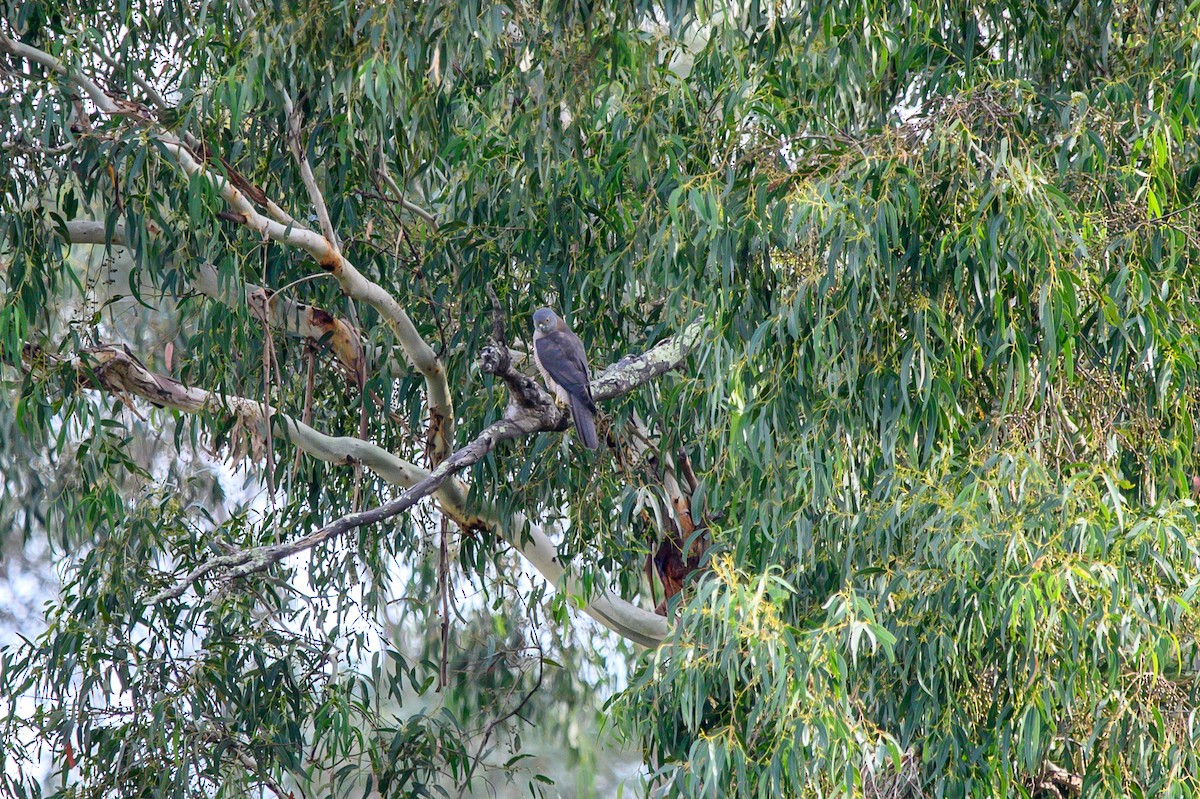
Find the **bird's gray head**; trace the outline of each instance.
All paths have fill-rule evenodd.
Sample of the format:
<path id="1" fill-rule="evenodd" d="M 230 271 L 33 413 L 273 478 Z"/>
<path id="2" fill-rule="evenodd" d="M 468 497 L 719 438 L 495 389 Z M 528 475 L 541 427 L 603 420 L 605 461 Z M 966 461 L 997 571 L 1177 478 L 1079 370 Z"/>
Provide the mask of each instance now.
<path id="1" fill-rule="evenodd" d="M 534 324 L 536 329 L 543 332 L 552 332 L 557 328 L 558 318 L 554 311 L 548 307 L 543 307 L 536 310 L 533 315 Z"/>

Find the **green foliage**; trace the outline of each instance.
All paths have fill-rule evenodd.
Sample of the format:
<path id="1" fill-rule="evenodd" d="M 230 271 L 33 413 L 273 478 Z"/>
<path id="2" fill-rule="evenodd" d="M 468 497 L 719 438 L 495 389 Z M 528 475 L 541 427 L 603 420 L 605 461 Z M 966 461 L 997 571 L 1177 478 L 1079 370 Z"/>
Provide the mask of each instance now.
<path id="1" fill-rule="evenodd" d="M 487 286 L 496 288 L 514 337 L 525 338 L 533 308 L 556 305 L 588 345 L 593 366 L 614 362 L 701 318 L 705 336 L 685 368 L 602 408 L 616 442 L 635 439 L 634 419 L 655 420 L 662 453 L 688 452 L 699 479 L 692 506 L 712 542 L 706 569 L 689 584 L 665 644 L 638 657 L 628 684 L 607 706 L 614 726 L 643 751 L 659 794 L 676 796 L 1195 796 L 1200 793 L 1197 477 L 1200 332 L 1200 5 L 1193 3 L 837 2 L 724 5 L 483 2 L 115 3 L 108 6 L 29 0 L 6 8 L 0 32 L 48 52 L 114 92 L 152 104 L 144 80 L 167 99 L 161 126 L 204 142 L 214 171 L 234 170 L 306 226 L 320 229 L 297 162 L 286 148 L 285 91 L 300 111 L 303 144 L 348 260 L 399 299 L 446 365 L 463 444 L 504 411 L 504 388 L 474 366 L 492 330 Z M 147 608 L 146 596 L 220 550 L 288 539 L 395 491 L 369 472 L 301 457 L 280 437 L 270 447 L 219 408 L 138 419 L 122 400 L 86 389 L 71 368 L 39 368 L 30 351 L 66 358 L 98 342 L 125 341 L 151 368 L 205 389 L 261 399 L 265 351 L 279 362 L 270 403 L 299 419 L 306 406 L 307 347 L 192 291 L 200 263 L 215 263 L 226 286 L 254 281 L 357 322 L 371 357 L 364 391 L 349 390 L 320 354 L 310 417 L 322 433 L 364 437 L 413 463 L 423 460 L 424 388 L 374 310 L 343 296 L 311 260 L 238 224 L 208 180 L 184 177 L 143 124 L 93 113 L 81 123 L 63 78 L 4 54 L 0 82 L 8 104 L 0 153 L 0 359 L 7 390 L 0 394 L 0 524 L 50 541 L 65 576 L 41 637 L 3 652 L 0 684 L 39 703 L 2 721 L 3 742 L 42 741 L 61 776 L 49 795 L 237 794 L 272 782 L 313 795 L 374 788 L 395 797 L 479 782 L 477 746 L 498 777 L 520 771 L 519 719 L 558 741 L 617 686 L 628 650 L 600 637 L 527 581 L 491 530 L 457 537 L 451 584 L 478 597 L 454 619 L 443 688 L 435 515 L 372 528 L 254 580 Z M 591 457 L 555 433 L 506 444 L 470 473 L 472 501 L 559 527 L 564 560 L 583 584 L 648 595 L 640 570 L 667 507 L 660 483 L 611 451 Z M 137 449 L 165 429 L 179 453 L 235 455 L 276 497 L 225 515 L 194 474 Z M 129 245 L 119 284 L 102 293 L 64 238 L 68 220 L 121 225 Z M 12 745 L 0 786 L 36 795 L 35 745 Z M 438 222 L 403 211 L 390 182 Z"/>
<path id="2" fill-rule="evenodd" d="M 1054 481 L 1034 462 L 994 455 L 960 477 L 949 460 L 901 477 L 902 490 L 865 499 L 854 517 L 809 526 L 799 535 L 779 536 L 778 565 L 751 577 L 723 556 L 683 611 L 677 640 L 657 652 L 622 702 L 623 714 L 637 716 L 652 706 L 652 737 L 667 762 L 689 761 L 679 787 L 685 795 L 724 795 L 734 782 L 738 795 L 777 795 L 810 778 L 833 793 L 887 773 L 902 751 L 916 750 L 932 774 L 956 774 L 962 785 L 934 784 L 947 794 L 1016 792 L 1019 773 L 1036 774 L 1046 759 L 1085 763 L 1087 792 L 1125 796 L 1133 784 L 1151 796 L 1191 790 L 1197 768 L 1189 710 L 1194 700 L 1198 540 L 1193 502 L 1186 500 L 1135 515 L 1103 473 L 1085 469 Z"/>

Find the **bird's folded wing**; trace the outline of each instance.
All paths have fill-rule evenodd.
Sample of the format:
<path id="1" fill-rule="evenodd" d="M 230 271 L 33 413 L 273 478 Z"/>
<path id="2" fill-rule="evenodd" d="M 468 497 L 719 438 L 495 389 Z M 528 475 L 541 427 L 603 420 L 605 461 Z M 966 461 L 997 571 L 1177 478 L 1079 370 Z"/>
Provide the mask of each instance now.
<path id="1" fill-rule="evenodd" d="M 556 332 L 541 336 L 535 343 L 538 359 L 546 373 L 569 393 L 588 397 L 590 402 L 588 371 L 583 345 L 576 336 Z"/>

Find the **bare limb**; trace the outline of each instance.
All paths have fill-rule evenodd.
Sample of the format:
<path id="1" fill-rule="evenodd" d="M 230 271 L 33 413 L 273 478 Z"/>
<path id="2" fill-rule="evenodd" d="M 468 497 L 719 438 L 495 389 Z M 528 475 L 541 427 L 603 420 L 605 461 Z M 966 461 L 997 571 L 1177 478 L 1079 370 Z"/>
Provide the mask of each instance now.
<path id="1" fill-rule="evenodd" d="M 0 50 L 40 65 L 57 74 L 66 78 L 86 93 L 103 113 L 113 115 L 130 113 L 136 110 L 134 105 L 113 99 L 97 84 L 76 70 L 70 70 L 52 56 L 45 52 L 12 39 L 0 31 Z"/>
<path id="2" fill-rule="evenodd" d="M 122 247 L 127 246 L 123 223 L 119 223 L 115 226 L 111 238 L 106 237 L 105 226 L 104 222 L 92 220 L 74 220 L 66 222 L 66 230 L 70 244 L 102 244 Z"/>
<path id="3" fill-rule="evenodd" d="M 209 180 L 234 211 L 226 216 L 276 241 L 299 247 L 309 252 L 319 264 L 337 278 L 345 294 L 350 298 L 362 300 L 375 307 L 392 326 L 409 361 L 425 378 L 430 415 L 429 424 L 430 451 L 434 463 L 440 462 L 450 450 L 454 425 L 453 408 L 445 369 L 435 352 L 422 338 L 406 312 L 386 290 L 363 275 L 322 236 L 307 228 L 281 224 L 258 213 L 242 193 L 221 176 L 213 173 L 194 159 L 188 150 L 180 145 L 163 142 L 166 147 L 176 158 L 182 170 L 189 175 L 197 175 Z"/>
<path id="4" fill-rule="evenodd" d="M 123 345 L 105 345 L 90 349 L 70 359 L 71 366 L 89 388 L 104 390 L 119 396 L 137 396 L 159 406 L 193 414 L 224 411 L 251 425 L 266 425 L 267 418 L 261 402 L 243 397 L 216 394 L 200 388 L 186 386 L 175 379 L 152 372 Z M 271 419 L 279 434 L 287 438 L 303 451 L 320 460 L 341 465 L 363 464 L 391 483 L 408 486 L 415 485 L 429 472 L 399 458 L 374 444 L 356 438 L 328 436 L 282 413 L 274 413 Z M 24 356 L 25 363 L 33 368 L 59 359 L 27 346 Z"/>
<path id="5" fill-rule="evenodd" d="M 184 724 L 186 729 L 206 744 L 224 744 L 240 764 L 254 775 L 254 779 L 271 790 L 278 799 L 295 799 L 297 792 L 302 799 L 306 796 L 298 786 L 293 790 L 285 790 L 252 755 L 247 749 L 246 741 L 240 736 L 223 725 L 218 726 L 209 721 L 210 729 L 203 729 L 197 724 Z"/>
<path id="6" fill-rule="evenodd" d="M 644 353 L 625 357 L 607 368 L 592 380 L 592 393 L 595 400 L 606 400 L 628 393 L 635 388 L 677 368 L 700 340 L 704 328 L 700 321 L 695 321 L 687 326 L 680 334 L 663 340 Z"/>
<path id="7" fill-rule="evenodd" d="M 146 604 L 153 605 L 181 595 L 200 578 L 219 570 L 223 579 L 233 579 L 264 571 L 280 561 L 358 528 L 388 519 L 407 511 L 423 498 L 431 495 L 456 473 L 478 462 L 501 441 L 512 439 L 534 431 L 534 420 L 526 419 L 521 421 L 504 419 L 489 426 L 468 445 L 458 450 L 435 469 L 395 499 L 365 511 L 346 515 L 318 530 L 294 540 L 278 544 L 256 547 L 209 559 L 172 586 L 150 597 Z"/>
<path id="8" fill-rule="evenodd" d="M 278 799 L 289 799 L 294 796 L 294 792 L 285 790 L 277 781 L 263 770 L 255 759 L 240 749 L 235 749 L 237 759 L 242 766 L 254 774 L 254 778 L 271 790 Z"/>
<path id="9" fill-rule="evenodd" d="M 48 156 L 60 156 L 72 151 L 77 146 L 74 142 L 52 147 L 44 147 L 39 143 L 26 141 L 19 135 L 15 140 L 3 142 L 0 146 L 0 150 Z"/>
<path id="10" fill-rule="evenodd" d="M 486 288 L 486 292 L 489 298 L 492 315 L 493 328 L 491 336 L 493 341 L 504 345 L 507 349 L 507 343 L 505 329 L 505 319 L 502 306 L 493 285 L 489 283 Z"/>

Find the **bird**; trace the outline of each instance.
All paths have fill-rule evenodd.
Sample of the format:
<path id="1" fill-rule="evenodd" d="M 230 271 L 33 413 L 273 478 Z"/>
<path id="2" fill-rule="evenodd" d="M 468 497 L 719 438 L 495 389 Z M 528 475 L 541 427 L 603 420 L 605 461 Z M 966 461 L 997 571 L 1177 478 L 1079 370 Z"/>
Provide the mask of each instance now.
<path id="1" fill-rule="evenodd" d="M 579 337 L 568 328 L 563 320 L 550 307 L 541 307 L 533 313 L 534 328 L 533 347 L 534 360 L 546 383 L 562 406 L 569 407 L 580 442 L 588 449 L 595 450 L 599 446 L 594 420 L 596 408 L 590 389 L 590 375 L 585 348 Z"/>

